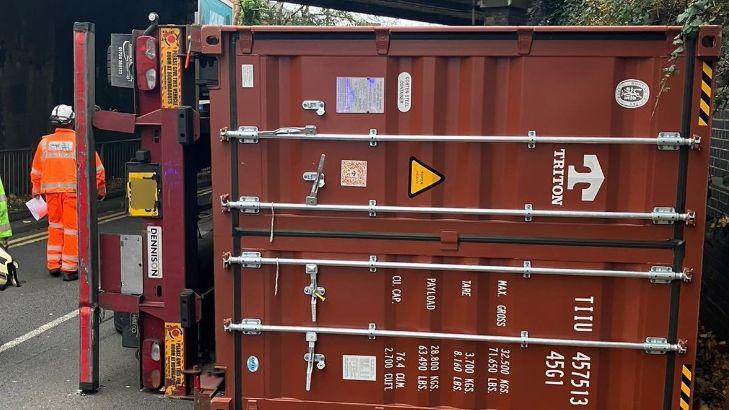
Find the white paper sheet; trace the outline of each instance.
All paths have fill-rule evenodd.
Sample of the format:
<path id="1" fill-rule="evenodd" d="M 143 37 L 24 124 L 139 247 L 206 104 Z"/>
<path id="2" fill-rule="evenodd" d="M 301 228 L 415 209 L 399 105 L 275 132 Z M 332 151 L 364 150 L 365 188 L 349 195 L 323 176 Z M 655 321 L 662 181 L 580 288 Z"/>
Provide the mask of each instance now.
<path id="1" fill-rule="evenodd" d="M 47 205 L 43 198 L 39 196 L 38 198 L 33 198 L 26 202 L 27 207 L 33 216 L 35 220 L 39 220 L 46 216 L 48 212 Z"/>

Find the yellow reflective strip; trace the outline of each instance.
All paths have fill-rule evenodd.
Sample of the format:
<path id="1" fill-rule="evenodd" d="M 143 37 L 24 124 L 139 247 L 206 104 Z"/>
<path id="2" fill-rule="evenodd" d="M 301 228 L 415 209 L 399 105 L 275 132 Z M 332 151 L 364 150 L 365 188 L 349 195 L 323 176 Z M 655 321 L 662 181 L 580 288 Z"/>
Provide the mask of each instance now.
<path id="1" fill-rule="evenodd" d="M 683 410 L 690 410 L 690 407 L 688 403 L 686 403 L 681 397 L 680 402 L 680 408 Z"/>
<path id="2" fill-rule="evenodd" d="M 702 126 L 708 126 L 708 125 L 703 119 L 699 118 L 699 125 Z"/>
<path id="3" fill-rule="evenodd" d="M 685 366 L 683 366 L 682 371 L 683 374 L 687 379 L 692 380 L 692 372 Z"/>
<path id="4" fill-rule="evenodd" d="M 683 383 L 681 383 L 681 389 L 683 393 L 690 397 L 690 391 L 691 393 L 689 386 Z"/>
<path id="5" fill-rule="evenodd" d="M 713 72 L 712 68 L 706 63 L 703 63 L 703 71 L 709 78 L 713 78 Z"/>
<path id="6" fill-rule="evenodd" d="M 703 92 L 709 97 L 711 97 L 711 87 L 707 83 L 702 81 L 702 83 L 701 87 Z"/>
<path id="7" fill-rule="evenodd" d="M 65 234 L 63 235 L 78 235 L 78 230 L 72 229 L 64 229 L 63 233 Z"/>
<path id="8" fill-rule="evenodd" d="M 706 102 L 702 100 L 700 102 L 700 106 L 703 112 L 707 114 L 711 113 L 710 112 L 710 108 Z"/>

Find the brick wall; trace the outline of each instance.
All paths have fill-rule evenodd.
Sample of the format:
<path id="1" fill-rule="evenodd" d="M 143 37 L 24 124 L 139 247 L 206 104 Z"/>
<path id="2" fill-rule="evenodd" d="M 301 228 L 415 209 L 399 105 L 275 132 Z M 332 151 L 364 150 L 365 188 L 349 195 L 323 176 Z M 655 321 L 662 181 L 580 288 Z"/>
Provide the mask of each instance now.
<path id="1" fill-rule="evenodd" d="M 725 214 L 729 214 L 729 110 L 715 111 L 712 127 L 713 127 L 710 161 L 710 173 L 712 180 L 710 187 L 710 194 L 708 206 L 708 215 L 710 218 L 720 216 Z"/>
<path id="2" fill-rule="evenodd" d="M 700 324 L 713 331 L 723 338 L 729 338 L 729 296 L 729 240 L 729 227 L 721 228 L 708 226 L 704 246 Z M 713 121 L 713 126 L 710 161 L 710 174 L 712 179 L 709 189 L 708 218 L 714 218 L 729 214 L 729 110 L 716 112 Z"/>

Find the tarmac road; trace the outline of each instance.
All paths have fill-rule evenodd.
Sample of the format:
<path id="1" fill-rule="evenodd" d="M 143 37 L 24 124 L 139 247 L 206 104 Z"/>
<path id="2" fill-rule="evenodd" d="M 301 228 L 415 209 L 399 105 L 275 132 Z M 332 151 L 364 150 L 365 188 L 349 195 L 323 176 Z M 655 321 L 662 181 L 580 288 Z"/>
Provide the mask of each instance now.
<path id="1" fill-rule="evenodd" d="M 112 312 L 105 313 L 107 320 L 100 326 L 100 391 L 93 395 L 81 395 L 78 391 L 78 282 L 64 282 L 59 278 L 50 277 L 45 267 L 45 255 L 46 239 L 43 230 L 35 230 L 14 237 L 10 251 L 20 264 L 19 277 L 22 287 L 11 287 L 0 293 L 0 387 L 0 408 L 19 409 L 191 409 L 192 402 L 167 399 L 161 394 L 138 391 L 138 364 L 134 350 L 121 347 L 121 337 L 114 329 Z M 141 233 L 141 221 L 126 217 L 118 212 L 107 212 L 99 217 L 101 233 Z"/>

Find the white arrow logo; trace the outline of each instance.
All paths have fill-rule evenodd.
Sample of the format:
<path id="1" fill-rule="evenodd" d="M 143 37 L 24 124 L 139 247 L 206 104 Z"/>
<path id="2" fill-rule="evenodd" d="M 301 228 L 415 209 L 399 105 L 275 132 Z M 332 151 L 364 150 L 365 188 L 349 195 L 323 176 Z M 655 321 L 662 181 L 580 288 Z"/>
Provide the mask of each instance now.
<path id="1" fill-rule="evenodd" d="M 570 165 L 568 171 L 568 189 L 572 190 L 576 184 L 585 183 L 589 184 L 589 187 L 582 189 L 582 201 L 594 201 L 598 193 L 605 178 L 598 159 L 596 155 L 584 155 L 583 165 L 591 171 L 584 173 L 576 171 L 574 166 Z"/>

